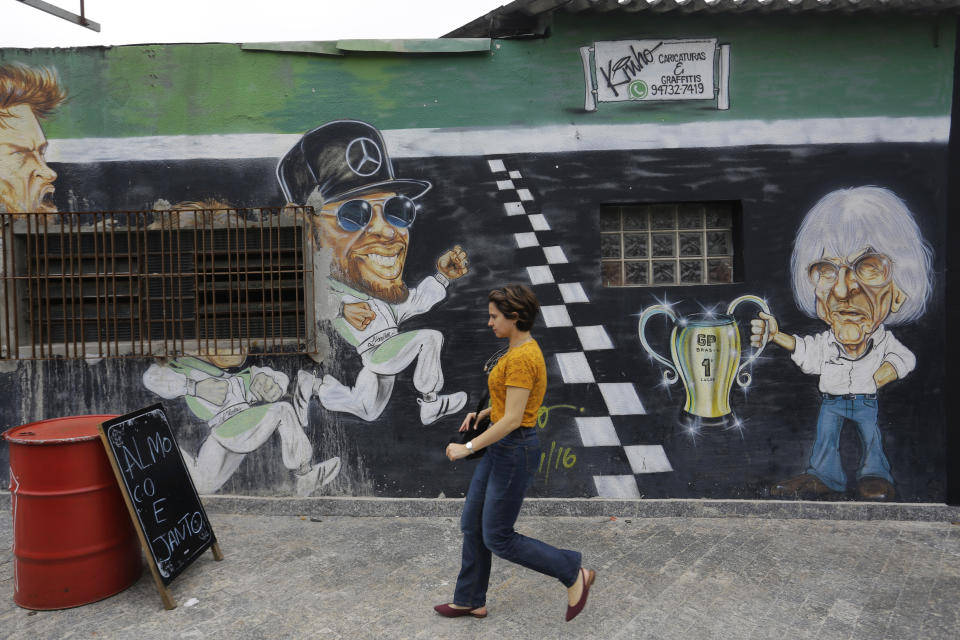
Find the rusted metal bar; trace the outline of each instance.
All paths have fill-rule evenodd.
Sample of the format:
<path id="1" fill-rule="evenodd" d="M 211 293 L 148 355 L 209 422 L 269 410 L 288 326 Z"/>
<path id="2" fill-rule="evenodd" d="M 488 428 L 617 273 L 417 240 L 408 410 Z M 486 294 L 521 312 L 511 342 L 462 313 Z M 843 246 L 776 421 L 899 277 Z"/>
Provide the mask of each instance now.
<path id="1" fill-rule="evenodd" d="M 193 226 L 193 249 L 191 265 L 194 284 L 194 305 L 193 328 L 194 338 L 196 342 L 196 353 L 200 353 L 201 337 L 200 321 L 201 313 L 201 288 L 199 272 L 200 268 L 200 236 L 196 223 Z"/>
<path id="2" fill-rule="evenodd" d="M 104 347 L 103 333 L 101 323 L 100 302 L 104 295 L 106 294 L 104 285 L 104 292 L 101 292 L 101 263 L 100 259 L 101 253 L 96 232 L 97 213 L 93 213 L 94 232 L 91 234 L 94 242 L 94 270 L 95 292 L 94 307 L 96 310 L 96 328 L 98 355 L 101 357 L 109 355 L 109 341 L 107 344 L 107 353 L 104 355 Z"/>
<path id="3" fill-rule="evenodd" d="M 185 343 L 185 331 L 184 327 L 185 319 L 184 306 L 182 262 L 182 248 L 184 233 L 183 235 L 182 222 L 179 216 L 176 219 L 176 270 L 175 268 L 177 287 L 177 333 L 180 339 L 180 347 L 177 354 L 182 354 L 186 352 Z"/>
<path id="4" fill-rule="evenodd" d="M 35 317 L 34 308 L 34 296 L 35 276 L 33 272 L 33 256 L 34 254 L 32 226 L 34 222 L 34 216 L 28 216 L 26 219 L 26 267 L 26 282 L 28 294 L 28 305 L 29 323 L 31 343 L 31 354 L 33 358 L 37 357 L 37 350 L 39 327 L 40 319 Z M 43 355 L 41 341 L 41 356 Z"/>
<path id="5" fill-rule="evenodd" d="M 127 245 L 126 250 L 128 295 L 129 317 L 128 325 L 130 338 L 130 355 L 140 355 L 142 350 L 138 350 L 136 346 L 137 334 L 135 326 L 135 314 L 138 315 L 134 302 L 136 298 L 134 294 L 135 289 L 133 277 L 134 267 L 133 244 L 133 237 L 131 230 L 133 226 L 133 222 L 138 218 L 137 214 L 128 213 L 125 221 Z"/>
<path id="6" fill-rule="evenodd" d="M 144 224 L 141 229 L 142 233 L 138 234 L 141 239 L 138 248 L 138 254 L 140 258 L 139 272 L 142 285 L 142 294 L 144 298 L 141 302 L 141 306 L 146 318 L 146 336 L 149 355 L 155 355 L 153 347 L 153 323 L 152 302 L 151 285 L 149 273 L 149 236 L 148 225 Z M 155 214 L 152 219 L 156 220 L 159 216 Z"/>
<path id="7" fill-rule="evenodd" d="M 210 348 L 210 314 L 208 310 L 215 302 L 212 295 L 208 295 L 208 272 L 212 281 L 215 268 L 215 245 L 213 235 L 213 229 L 212 222 L 208 230 L 205 219 L 201 224 L 203 224 L 205 241 L 203 281 L 204 287 L 204 309 L 203 316 L 205 343 L 205 348 L 204 353 L 209 356 L 212 352 Z M 214 338 L 214 344 L 216 344 L 216 335 Z M 209 272 L 207 267 L 209 263 Z"/>
<path id="8" fill-rule="evenodd" d="M 115 228 L 116 220 L 112 215 L 110 218 L 110 234 L 107 233 L 107 219 L 104 220 L 103 228 L 104 238 L 104 244 L 109 238 L 110 246 L 111 273 L 109 275 L 112 292 L 113 318 L 112 327 L 114 343 L 114 351 L 115 355 L 121 355 L 119 336 L 118 310 L 119 300 L 117 281 L 116 255 L 117 253 Z"/>
<path id="9" fill-rule="evenodd" d="M 294 213 L 293 241 L 294 255 L 294 297 L 296 309 L 295 320 L 297 348 L 301 348 L 305 342 L 301 330 L 301 323 L 302 319 L 300 298 L 303 287 L 303 283 L 306 282 L 305 271 L 300 271 L 305 269 L 304 259 L 296 259 L 302 255 L 303 230 L 303 226 L 298 225 L 298 216 L 301 216 L 301 222 L 307 222 L 302 219 L 302 211 L 298 208 Z"/>
<path id="10" fill-rule="evenodd" d="M 78 290 L 79 315 L 80 315 L 79 327 L 81 343 L 81 352 L 86 354 L 86 327 L 84 317 L 84 297 L 85 299 L 83 272 L 82 237 L 79 232 L 78 224 L 74 225 L 71 219 L 71 231 L 73 239 L 71 242 L 71 256 L 76 255 L 76 271 L 75 280 Z M 78 322 L 75 316 L 74 323 Z M 71 260 L 71 269 L 73 268 Z"/>
<path id="11" fill-rule="evenodd" d="M 101 28 L 99 23 L 93 21 L 86 18 L 84 14 L 83 0 L 81 0 L 81 13 L 79 16 L 63 9 L 55 5 L 48 3 L 43 0 L 17 0 L 20 2 L 34 8 L 96 32 L 100 32 Z"/>
<path id="12" fill-rule="evenodd" d="M 234 310 L 233 306 L 234 296 L 234 286 L 232 268 L 232 260 L 233 248 L 231 238 L 231 216 L 229 210 L 227 213 L 225 239 L 226 237 L 225 249 L 227 269 L 227 301 L 230 353 L 234 355 Z M 238 281 L 237 286 L 240 286 Z"/>
<path id="13" fill-rule="evenodd" d="M 265 271 L 267 263 L 265 261 L 265 249 L 263 215 L 258 216 L 260 243 L 259 243 L 261 262 L 260 276 L 261 290 L 261 296 L 260 303 L 262 327 L 263 339 L 263 344 L 265 351 L 267 344 L 267 322 L 266 299 L 266 282 Z"/>
<path id="14" fill-rule="evenodd" d="M 251 351 L 252 338 L 250 326 L 250 281 L 249 258 L 249 215 L 246 209 L 244 209 L 244 217 L 243 245 L 244 300 L 246 307 L 246 311 L 244 314 L 244 329 L 247 346 L 246 345 L 247 352 Z"/>
<path id="15" fill-rule="evenodd" d="M 52 355 L 52 325 L 50 299 L 49 291 L 50 281 L 48 277 L 43 278 L 43 286 L 45 294 L 44 299 L 45 318 L 47 330 L 44 343 L 48 354 Z M 44 215 L 43 220 L 42 234 L 39 227 L 38 228 L 37 240 L 38 246 L 38 258 L 40 250 L 40 239 L 42 235 L 43 239 L 42 246 L 43 260 L 45 273 L 49 274 L 49 253 L 47 250 L 47 229 L 46 218 Z"/>
<path id="16" fill-rule="evenodd" d="M 67 273 L 68 263 L 64 256 L 67 243 L 71 242 L 71 237 L 65 233 L 64 216 L 59 216 L 59 240 L 60 244 L 59 251 L 61 296 L 63 312 L 64 340 L 64 355 L 69 359 L 71 343 L 74 350 L 74 357 L 78 356 L 76 349 L 76 328 L 74 320 L 76 313 L 75 309 L 74 286 L 72 275 L 68 278 Z M 67 283 L 69 279 L 70 284 L 69 307 L 70 311 L 68 320 L 67 313 L 68 304 L 67 299 Z"/>

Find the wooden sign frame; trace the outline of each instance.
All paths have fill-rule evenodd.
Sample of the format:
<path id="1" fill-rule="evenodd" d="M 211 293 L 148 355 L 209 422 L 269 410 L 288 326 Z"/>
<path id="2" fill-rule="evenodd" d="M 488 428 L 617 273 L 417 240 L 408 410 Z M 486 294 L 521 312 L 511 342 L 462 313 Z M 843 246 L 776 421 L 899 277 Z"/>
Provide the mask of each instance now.
<path id="1" fill-rule="evenodd" d="M 151 572 L 165 609 L 170 610 L 176 608 L 176 603 L 166 586 L 209 547 L 216 561 L 221 561 L 224 557 L 186 466 L 162 405 L 157 404 L 98 424 L 98 431 Z M 165 465 L 168 471 L 173 469 L 182 490 L 189 486 L 189 495 L 180 495 L 181 499 L 190 501 L 190 522 L 197 522 L 198 546 L 176 566 L 171 567 L 166 560 L 158 560 L 155 549 L 148 537 L 148 522 L 145 517 L 151 514 L 145 503 L 148 498 L 152 503 L 152 515 L 157 525 L 165 508 L 158 505 L 168 499 L 158 492 L 157 484 L 148 474 L 140 473 L 155 465 Z M 129 442 L 134 446 L 133 451 L 125 446 L 130 432 L 147 424 L 158 429 L 155 435 L 156 446 L 148 446 L 146 453 L 140 450 L 135 440 Z M 127 482 L 138 477 L 144 478 L 133 487 Z M 179 544 L 181 533 L 173 532 L 174 538 Z M 119 459 L 117 448 L 123 452 L 124 461 Z M 183 526 L 190 535 L 192 524 Z M 136 504 L 140 504 L 147 510 L 143 514 Z M 168 547 L 170 557 L 174 552 Z"/>

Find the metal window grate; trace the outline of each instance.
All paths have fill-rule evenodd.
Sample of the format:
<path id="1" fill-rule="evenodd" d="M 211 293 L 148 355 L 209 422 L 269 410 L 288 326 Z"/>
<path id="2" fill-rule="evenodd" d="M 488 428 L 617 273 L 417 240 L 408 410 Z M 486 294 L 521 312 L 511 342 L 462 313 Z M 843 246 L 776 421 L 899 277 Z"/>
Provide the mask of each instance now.
<path id="1" fill-rule="evenodd" d="M 65 214 L 0 214 L 0 359 L 93 358 L 136 356 L 207 355 L 308 352 L 311 346 L 311 303 L 313 255 L 308 242 L 310 207 L 211 209 Z"/>

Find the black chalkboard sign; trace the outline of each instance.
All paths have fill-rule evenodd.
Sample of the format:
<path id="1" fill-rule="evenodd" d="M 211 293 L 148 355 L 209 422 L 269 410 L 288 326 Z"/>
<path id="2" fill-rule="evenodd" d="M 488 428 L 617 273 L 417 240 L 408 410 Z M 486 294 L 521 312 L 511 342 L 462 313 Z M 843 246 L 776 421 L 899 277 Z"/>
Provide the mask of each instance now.
<path id="1" fill-rule="evenodd" d="M 170 610 L 176 606 L 166 589 L 171 582 L 207 549 L 211 548 L 217 561 L 222 558 L 215 536 L 186 467 L 167 417 L 160 403 L 110 420 L 99 425 L 100 434 L 126 502 L 165 606 Z"/>

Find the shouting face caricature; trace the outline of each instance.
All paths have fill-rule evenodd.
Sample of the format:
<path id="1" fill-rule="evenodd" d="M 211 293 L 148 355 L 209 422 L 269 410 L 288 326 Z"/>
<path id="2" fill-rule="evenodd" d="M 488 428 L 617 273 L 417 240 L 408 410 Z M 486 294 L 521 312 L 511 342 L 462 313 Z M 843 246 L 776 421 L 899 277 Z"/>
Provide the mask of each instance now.
<path id="1" fill-rule="evenodd" d="M 18 64 L 0 66 L 0 210 L 12 213 L 52 213 L 57 211 L 53 201 L 54 185 L 57 175 L 46 163 L 47 140 L 39 122 L 66 98 L 54 72 L 41 68 L 37 69 Z"/>
<path id="2" fill-rule="evenodd" d="M 396 178 L 380 132 L 369 124 L 341 119 L 309 131 L 281 160 L 277 169 L 278 180 L 288 203 L 314 206 L 313 237 L 318 249 L 330 252 L 329 296 L 332 307 L 337 309 L 334 328 L 359 353 L 363 366 L 352 388 L 328 374 L 319 379 L 302 370 L 298 376 L 297 391 L 300 402 L 306 402 L 315 393 L 327 410 L 348 412 L 369 421 L 379 418 L 390 399 L 396 375 L 417 361 L 412 382 L 420 394 L 420 418 L 424 425 L 461 410 L 466 401 L 466 393 L 439 394 L 444 382 L 440 362 L 443 334 L 430 328 L 401 333 L 398 325 L 411 316 L 424 313 L 445 298 L 448 283 L 468 273 L 467 255 L 458 245 L 443 252 L 436 262 L 437 272 L 410 289 L 403 281 L 412 227 L 419 213 L 418 200 L 432 187 L 428 181 Z"/>

